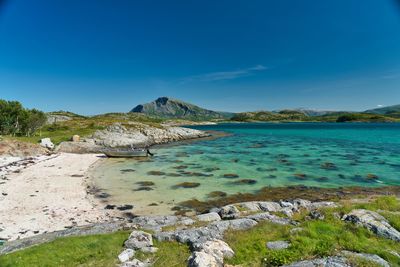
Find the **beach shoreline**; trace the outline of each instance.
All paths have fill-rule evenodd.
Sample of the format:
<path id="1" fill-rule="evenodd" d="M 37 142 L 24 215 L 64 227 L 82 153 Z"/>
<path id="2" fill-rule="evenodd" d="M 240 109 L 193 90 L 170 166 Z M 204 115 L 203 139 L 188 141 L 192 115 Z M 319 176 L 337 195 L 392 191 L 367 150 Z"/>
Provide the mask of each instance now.
<path id="1" fill-rule="evenodd" d="M 60 230 L 76 226 L 109 221 L 111 217 L 91 198 L 87 192 L 88 169 L 101 158 L 96 154 L 77 154 L 59 153 L 20 170 L 6 175 L 5 183 L 0 185 L 1 196 L 0 201 L 0 238 L 4 240 L 13 240 L 38 234 Z"/>

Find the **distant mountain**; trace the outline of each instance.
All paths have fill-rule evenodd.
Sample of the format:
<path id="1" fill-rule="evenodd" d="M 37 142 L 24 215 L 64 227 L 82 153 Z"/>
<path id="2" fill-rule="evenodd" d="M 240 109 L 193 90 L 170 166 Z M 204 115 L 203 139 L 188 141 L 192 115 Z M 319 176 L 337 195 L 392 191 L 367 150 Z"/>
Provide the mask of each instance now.
<path id="1" fill-rule="evenodd" d="M 197 120 L 230 119 L 233 115 L 232 113 L 224 112 L 218 112 L 210 110 L 205 109 L 189 103 L 179 100 L 166 97 L 161 97 L 149 103 L 143 104 L 138 105 L 129 112 L 141 113 L 152 116 L 167 118 Z"/>
<path id="2" fill-rule="evenodd" d="M 317 116 L 321 116 L 334 114 L 341 113 L 350 113 L 347 111 L 337 111 L 323 110 L 311 109 L 301 108 L 298 108 L 294 109 L 289 109 L 295 112 L 300 112 L 307 116 L 313 117 Z"/>
<path id="3" fill-rule="evenodd" d="M 400 105 L 393 105 L 391 106 L 390 106 L 379 108 L 367 110 L 363 113 L 370 113 L 375 114 L 388 115 L 396 113 L 400 113 Z"/>

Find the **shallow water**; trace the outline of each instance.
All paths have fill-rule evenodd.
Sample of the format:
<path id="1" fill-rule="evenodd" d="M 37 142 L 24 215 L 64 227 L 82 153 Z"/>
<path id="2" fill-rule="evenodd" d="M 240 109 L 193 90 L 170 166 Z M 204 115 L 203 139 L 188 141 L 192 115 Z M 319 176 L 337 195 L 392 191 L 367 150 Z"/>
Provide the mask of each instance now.
<path id="1" fill-rule="evenodd" d="M 213 191 L 222 191 L 229 194 L 240 192 L 253 192 L 264 186 L 278 186 L 301 185 L 324 187 L 400 185 L 400 124 L 355 123 L 351 124 L 319 123 L 291 123 L 285 124 L 253 123 L 251 124 L 227 124 L 192 127 L 198 129 L 224 131 L 233 135 L 214 140 L 202 141 L 176 146 L 164 147 L 153 150 L 156 155 L 148 160 L 122 159 L 107 159 L 93 171 L 94 180 L 96 185 L 110 195 L 109 202 L 115 204 L 131 204 L 135 206 L 133 212 L 139 214 L 168 213 L 174 204 L 194 197 L 201 200 L 207 199 L 207 194 Z M 175 186 L 183 182 L 200 183 L 197 188 L 184 188 Z M 137 184 L 144 181 L 154 183 L 154 185 Z"/>

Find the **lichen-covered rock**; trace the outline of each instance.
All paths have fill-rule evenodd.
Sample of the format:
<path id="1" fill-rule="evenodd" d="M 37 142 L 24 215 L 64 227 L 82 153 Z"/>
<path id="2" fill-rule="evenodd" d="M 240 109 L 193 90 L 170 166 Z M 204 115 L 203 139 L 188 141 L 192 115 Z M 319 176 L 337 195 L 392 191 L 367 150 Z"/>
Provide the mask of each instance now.
<path id="1" fill-rule="evenodd" d="M 164 215 L 166 216 L 161 215 L 157 215 L 155 216 L 143 216 L 137 217 L 132 220 L 132 223 L 138 225 L 141 229 L 156 231 L 156 232 L 161 231 L 162 227 L 163 227 L 180 224 L 185 225 L 190 225 L 194 223 L 194 220 L 188 217 L 183 217 L 171 215 Z"/>
<path id="2" fill-rule="evenodd" d="M 280 204 L 276 202 L 266 201 L 262 201 L 264 202 L 258 202 L 258 204 L 261 210 L 271 212 L 279 212 L 282 208 Z"/>
<path id="3" fill-rule="evenodd" d="M 282 266 L 283 267 L 351 267 L 351 265 L 350 265 L 345 257 L 334 256 L 332 257 L 322 258 L 318 259 L 308 260 L 296 262 L 291 264 Z"/>
<path id="4" fill-rule="evenodd" d="M 118 259 L 119 259 L 121 263 L 127 262 L 128 261 L 134 256 L 135 252 L 133 249 L 126 249 L 118 255 Z"/>
<path id="5" fill-rule="evenodd" d="M 201 243 L 195 245 L 194 248 L 195 251 L 199 251 L 207 253 L 209 255 L 213 256 L 218 264 L 223 264 L 223 259 L 226 258 L 231 258 L 234 256 L 234 252 L 229 246 L 227 243 L 221 240 L 210 240 L 205 242 Z"/>
<path id="6" fill-rule="evenodd" d="M 140 249 L 145 247 L 149 247 L 153 246 L 153 243 L 152 236 L 148 233 L 141 231 L 134 230 L 130 235 L 128 239 L 124 244 L 126 248 L 135 249 Z"/>
<path id="7" fill-rule="evenodd" d="M 273 223 L 285 225 L 292 224 L 294 223 L 289 219 L 288 218 L 284 218 L 268 213 L 270 212 L 265 212 L 263 213 L 259 213 L 250 215 L 245 218 L 248 218 L 254 220 L 258 222 L 263 221 L 269 221 Z"/>
<path id="8" fill-rule="evenodd" d="M 215 258 L 213 256 L 206 253 L 202 251 L 197 251 L 193 253 L 192 254 L 188 259 L 188 266 L 191 267 L 223 267 L 223 264 L 217 262 Z"/>
<path id="9" fill-rule="evenodd" d="M 352 257 L 361 258 L 379 265 L 385 267 L 390 267 L 390 264 L 385 260 L 380 257 L 380 256 L 372 254 L 360 253 L 353 252 L 349 251 L 342 251 L 341 254 L 346 257 Z"/>
<path id="10" fill-rule="evenodd" d="M 218 213 L 214 212 L 210 212 L 210 213 L 201 214 L 196 216 L 197 220 L 205 222 L 218 221 L 222 220 Z"/>
<path id="11" fill-rule="evenodd" d="M 362 226 L 370 230 L 379 236 L 400 242 L 400 232 L 393 228 L 384 217 L 379 214 L 375 212 L 363 209 L 358 209 L 350 211 L 350 213 L 345 215 L 342 219 Z"/>
<path id="12" fill-rule="evenodd" d="M 223 207 L 219 210 L 219 215 L 220 215 L 222 219 L 232 219 L 237 218 L 240 216 L 240 212 L 236 206 L 232 205 L 228 205 Z"/>

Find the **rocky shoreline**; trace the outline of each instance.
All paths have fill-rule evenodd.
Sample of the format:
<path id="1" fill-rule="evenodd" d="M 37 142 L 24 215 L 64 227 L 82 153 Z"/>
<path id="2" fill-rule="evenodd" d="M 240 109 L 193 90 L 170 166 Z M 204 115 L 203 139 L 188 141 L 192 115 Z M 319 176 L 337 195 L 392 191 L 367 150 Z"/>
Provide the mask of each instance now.
<path id="1" fill-rule="evenodd" d="M 160 241 L 174 241 L 189 245 L 192 253 L 187 261 L 189 267 L 218 267 L 229 266 L 224 264 L 224 259 L 233 257 L 235 253 L 224 240 L 224 233 L 229 230 L 247 230 L 254 227 L 260 223 L 267 222 L 274 224 L 291 226 L 291 232 L 304 231 L 293 216 L 300 212 L 307 212 L 310 220 L 325 220 L 323 213 L 325 209 L 331 209 L 341 205 L 337 203 L 328 201 L 314 202 L 302 199 L 286 200 L 276 202 L 268 201 L 257 201 L 237 203 L 214 209 L 208 213 L 189 217 L 183 216 L 140 216 L 127 221 L 89 225 L 84 227 L 75 227 L 70 229 L 9 242 L 4 246 L 0 248 L 0 255 L 8 253 L 34 245 L 53 240 L 57 237 L 115 232 L 119 230 L 132 230 L 131 234 L 124 244 L 124 249 L 118 256 L 121 267 L 139 267 L 152 266 L 152 253 L 156 253 L 158 248 L 154 246 L 153 239 Z M 369 210 L 356 209 L 344 215 L 337 214 L 336 219 L 365 228 L 380 237 L 400 242 L 400 232 L 391 226 L 386 219 L 377 213 Z M 333 256 L 301 261 L 281 266 L 292 267 L 325 266 L 346 267 L 352 266 L 350 260 L 356 258 L 361 258 L 379 266 L 390 267 L 389 263 L 378 255 L 346 251 L 339 251 Z M 264 245 L 271 250 L 284 250 L 292 245 L 283 239 L 278 241 L 268 242 Z M 140 251 L 149 257 L 145 260 L 135 259 L 135 254 Z M 278 217 L 277 213 L 286 214 Z"/>
<path id="2" fill-rule="evenodd" d="M 160 126 L 152 126 L 140 123 L 116 123 L 103 130 L 98 130 L 90 137 L 74 142 L 63 142 L 57 147 L 56 151 L 60 152 L 75 153 L 100 153 L 108 148 L 127 147 L 147 147 L 155 145 L 200 138 L 210 137 L 209 133 L 198 130 L 182 127 Z"/>

